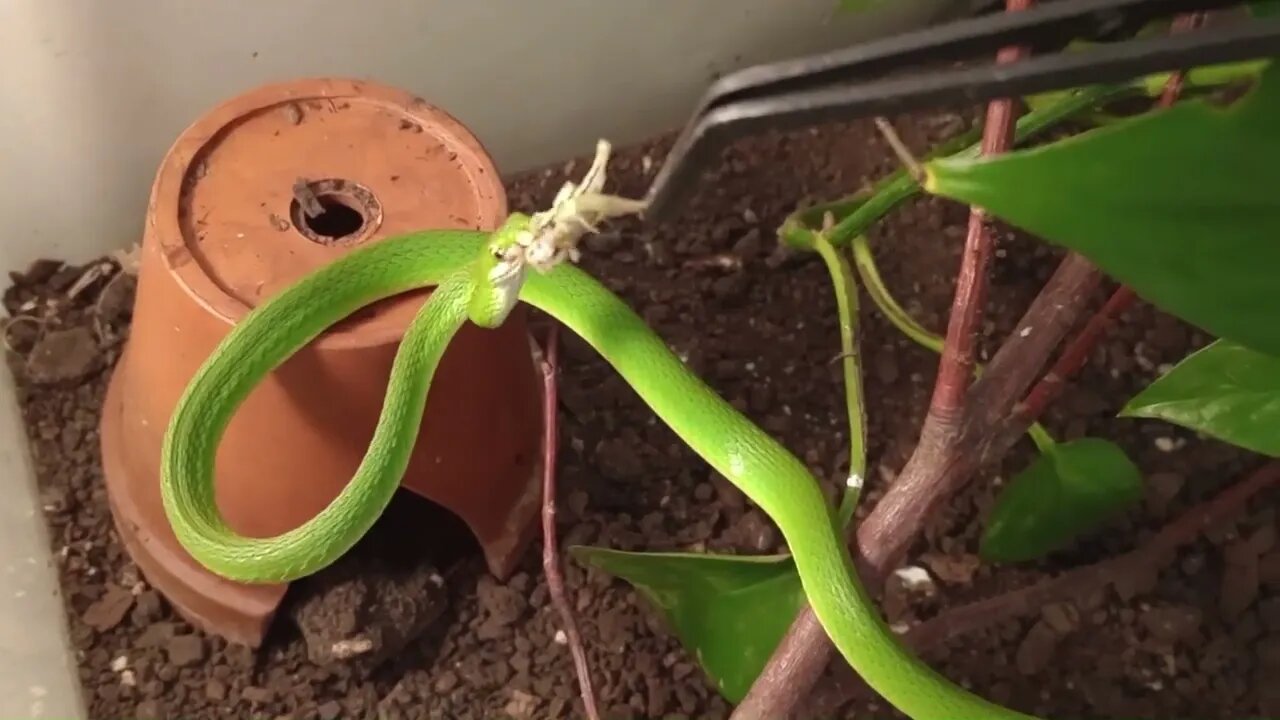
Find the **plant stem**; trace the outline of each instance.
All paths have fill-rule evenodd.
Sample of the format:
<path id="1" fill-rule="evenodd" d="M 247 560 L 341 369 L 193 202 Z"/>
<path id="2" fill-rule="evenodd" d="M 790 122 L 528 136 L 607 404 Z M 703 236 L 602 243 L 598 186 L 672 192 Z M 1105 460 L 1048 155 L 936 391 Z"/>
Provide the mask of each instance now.
<path id="1" fill-rule="evenodd" d="M 990 231 L 985 210 L 975 206 L 970 209 L 969 225 L 946 336 L 929 413 L 940 418 L 958 418 L 963 411 L 966 391 L 973 374 L 977 336 L 984 310 L 989 281 L 989 267 L 995 244 Z M 1007 98 L 993 100 L 988 104 L 981 154 L 987 156 L 1003 154 L 1013 143 L 1013 121 L 1015 113 L 1013 101 Z M 998 52 L 996 62 L 1000 64 L 1014 63 L 1026 54 L 1022 47 L 1005 47 Z M 1026 10 L 1031 4 L 1030 0 L 1007 0 L 1006 12 Z"/>
<path id="2" fill-rule="evenodd" d="M 1246 502 L 1259 493 L 1280 483 L 1280 460 L 1267 463 L 1216 496 L 1191 508 L 1169 523 L 1139 547 L 1125 554 L 1092 565 L 1074 569 L 1062 575 L 991 598 L 947 610 L 910 630 L 905 638 L 915 648 L 933 646 L 966 634 L 981 630 L 1006 619 L 1036 612 L 1045 604 L 1070 597 L 1079 597 L 1117 581 L 1135 576 L 1151 576 L 1170 562 L 1179 548 L 1193 541 L 1209 528 L 1229 520 L 1242 509 Z"/>
<path id="3" fill-rule="evenodd" d="M 1101 309 L 1092 316 L 1085 326 L 1070 342 L 1053 366 L 1014 409 L 1014 424 L 1026 423 L 1040 417 L 1047 407 L 1060 396 L 1068 379 L 1072 377 L 1084 366 L 1093 350 L 1117 317 L 1133 304 L 1137 296 L 1127 287 L 1121 286 L 1111 296 Z"/>
<path id="4" fill-rule="evenodd" d="M 874 303 L 889 322 L 910 339 L 919 345 L 936 353 L 941 353 L 945 342 L 942 337 L 933 333 L 916 321 L 896 300 L 888 289 L 879 272 L 865 235 L 859 235 L 853 239 L 852 248 L 853 260 L 863 284 Z"/>
<path id="5" fill-rule="evenodd" d="M 917 448 L 903 473 L 918 465 L 953 466 L 960 451 L 957 441 L 961 433 L 966 394 L 974 370 L 976 338 L 988 284 L 988 268 L 993 245 L 981 208 L 971 208 L 969 229 L 933 395 Z M 807 603 L 745 698 L 734 711 L 733 720 L 776 720 L 790 715 L 797 702 L 813 687 L 830 658 L 831 646 Z M 1005 99 L 989 102 L 981 151 L 985 154 L 1002 153 L 1013 141 L 1013 101 Z M 920 490 L 929 501 L 914 510 L 929 509 L 944 496 L 942 482 L 946 477 L 941 475 Z M 872 572 L 859 571 L 863 581 L 879 585 L 888 569 L 888 563 L 878 564 L 866 557 Z M 885 497 L 857 533 L 860 547 L 869 521 L 887 507 L 892 513 L 891 494 Z M 902 517 L 894 516 L 886 528 L 905 528 L 911 538 L 924 516 L 914 523 L 904 523 Z M 1004 48 L 997 55 L 997 63 L 1013 62 L 1023 54 L 1022 48 Z M 1007 0 L 1006 11 L 1021 11 L 1030 5 L 1029 0 Z M 905 551 L 906 543 L 882 559 L 887 560 Z M 909 517 L 912 512 L 904 507 L 904 516 Z M 900 479 L 894 489 L 904 487 Z M 851 238 L 863 232 L 860 228 Z"/>
<path id="6" fill-rule="evenodd" d="M 979 467 L 1006 452 L 1013 445 L 1000 446 L 993 444 L 995 424 L 1004 418 L 1016 400 L 1026 392 L 1057 345 L 1080 316 L 1100 278 L 1092 265 L 1078 256 L 1068 255 L 1020 320 L 1020 326 L 1031 325 L 1040 329 L 1025 336 L 1015 332 L 1008 338 L 971 389 L 972 399 L 957 442 L 960 451 L 943 455 L 935 437 L 923 435 L 915 453 L 874 509 L 858 526 L 854 558 L 861 581 L 874 593 L 893 569 L 899 565 L 934 509 L 971 479 Z M 811 608 L 805 605 L 747 695 L 734 712 L 735 720 L 783 720 L 809 696 L 835 652 Z"/>
<path id="7" fill-rule="evenodd" d="M 997 432 L 1016 401 L 1035 381 L 1035 376 L 1083 310 L 1087 298 L 1100 282 L 1100 272 L 1088 260 L 1072 252 L 1068 254 L 1019 322 L 1019 327 L 1037 327 L 1036 333 L 1015 333 L 1006 339 L 981 378 L 971 386 L 965 416 L 943 425 L 929 412 L 916 449 L 897 480 L 858 529 L 855 560 L 862 582 L 872 589 L 880 586 L 892 568 L 901 561 L 931 511 L 963 486 L 981 466 L 1004 455 L 1027 428 L 1011 432 Z M 734 711 L 733 720 L 781 720 L 790 716 L 811 691 L 834 654 L 832 645 L 809 606 L 805 605 L 747 695 Z M 870 201 L 849 214 L 841 224 L 853 227 L 853 219 Z M 849 235 L 862 234 L 873 219 Z M 880 185 L 884 193 L 890 184 Z"/>
<path id="8" fill-rule="evenodd" d="M 600 720 L 590 676 L 590 669 L 572 610 L 567 600 L 563 579 L 560 569 L 555 517 L 556 513 L 556 483 L 558 440 L 557 404 L 558 340 L 559 324 L 554 322 L 549 327 L 546 342 L 545 357 L 541 365 L 543 380 L 544 430 L 543 445 L 543 499 L 541 516 L 543 535 L 543 565 L 551 601 L 560 616 L 577 675 L 585 713 L 589 720 Z"/>
<path id="9" fill-rule="evenodd" d="M 1140 546 L 1126 553 L 1092 565 L 1076 568 L 1054 577 L 986 599 L 948 609 L 912 628 L 902 636 L 903 642 L 917 652 L 972 634 L 1009 620 L 1034 614 L 1047 604 L 1085 597 L 1108 586 L 1131 580 L 1135 577 L 1149 578 L 1172 562 L 1178 549 L 1194 541 L 1207 530 L 1230 520 L 1255 496 L 1280 484 L 1280 460 L 1271 460 L 1219 494 L 1192 507 L 1167 524 Z M 806 708 L 809 717 L 829 717 L 866 685 L 848 668 L 844 667 L 829 690 L 818 693 Z"/>
<path id="10" fill-rule="evenodd" d="M 870 190 L 800 210 L 785 220 L 778 233 L 790 244 L 789 232 L 798 227 L 820 228 L 822 216 L 829 212 L 837 218 L 837 225 L 828 234 L 830 242 L 838 248 L 849 244 L 901 203 L 918 194 L 922 189 L 908 171 L 900 169 L 876 182 Z M 1163 73 L 1145 77 L 1126 84 L 1097 85 L 1079 88 L 1050 105 L 1028 112 L 1017 120 L 1014 131 L 1014 143 L 1022 143 L 1108 101 L 1136 93 L 1155 94 L 1151 84 L 1157 82 L 1167 85 L 1170 77 L 1187 77 L 1181 73 Z M 1254 78 L 1269 61 L 1257 61 L 1192 69 L 1190 75 L 1196 88 L 1216 88 L 1236 82 Z M 920 159 L 926 160 L 953 155 L 961 157 L 981 152 L 980 131 L 969 131 L 938 145 Z"/>
<path id="11" fill-rule="evenodd" d="M 897 302 L 888 289 L 879 273 L 866 236 L 861 234 L 853 240 L 852 249 L 854 264 L 863 283 L 876 306 L 897 329 L 918 344 L 936 353 L 941 353 L 945 342 L 943 338 L 923 327 Z M 1044 451 L 1053 446 L 1054 441 L 1045 428 L 1033 421 L 1027 431 L 1039 449 Z M 974 364 L 974 378 L 981 375 L 983 368 L 981 364 Z"/>
<path id="12" fill-rule="evenodd" d="M 1065 388 L 1065 383 L 1083 368 L 1093 350 L 1116 318 L 1133 305 L 1137 297 L 1131 289 L 1122 285 L 1116 290 L 1063 351 L 1051 369 L 1014 409 L 1010 420 L 1001 433 L 1020 433 L 1022 428 L 1036 422 L 1051 403 L 1057 399 Z M 1175 72 L 1168 76 L 1157 104 L 1163 108 L 1170 107 L 1177 101 L 1185 82 L 1185 73 Z M 1191 13 L 1177 18 L 1172 25 L 1171 32 L 1184 32 L 1203 24 L 1205 13 Z"/>
<path id="13" fill-rule="evenodd" d="M 821 229 L 823 218 L 830 212 L 838 222 L 827 234 L 829 240 L 836 248 L 848 245 L 900 204 L 921 192 L 921 185 L 904 170 L 898 170 L 877 181 L 869 191 L 859 192 L 841 199 L 816 205 L 793 213 L 780 227 L 779 234 L 785 242 L 796 247 L 809 248 L 805 238 L 797 233 L 805 229 L 813 231 Z M 1015 141 L 1024 142 L 1108 100 L 1140 90 L 1141 85 L 1104 85 L 1082 88 L 1050 106 L 1026 114 L 1019 119 L 1015 128 Z M 961 156 L 976 154 L 981 150 L 981 131 L 970 131 L 934 147 L 922 160 L 952 155 Z"/>
<path id="14" fill-rule="evenodd" d="M 1032 423 L 1028 429 L 1028 433 L 1039 452 L 1044 453 L 1049 452 L 1056 445 L 1055 441 L 1045 428 L 1041 425 L 1037 423 Z"/>
<path id="15" fill-rule="evenodd" d="M 914 157 L 889 120 L 881 116 L 877 116 L 874 121 L 882 135 L 893 151 L 898 157 L 908 175 L 918 184 L 924 183 L 925 174 L 920 162 Z"/>
<path id="16" fill-rule="evenodd" d="M 840 527 L 845 528 L 852 518 L 858 502 L 866 475 L 865 420 L 862 380 L 856 330 L 858 314 L 858 299 L 857 286 L 852 270 L 842 254 L 827 239 L 824 233 L 816 233 L 813 239 L 815 248 L 826 262 L 835 291 L 840 330 L 842 371 L 845 385 L 850 448 L 849 473 L 837 515 Z"/>

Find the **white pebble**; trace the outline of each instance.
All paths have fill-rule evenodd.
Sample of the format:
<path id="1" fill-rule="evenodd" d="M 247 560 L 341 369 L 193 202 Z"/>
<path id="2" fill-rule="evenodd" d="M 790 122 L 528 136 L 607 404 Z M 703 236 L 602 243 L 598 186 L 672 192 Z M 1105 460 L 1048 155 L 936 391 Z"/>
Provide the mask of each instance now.
<path id="1" fill-rule="evenodd" d="M 112 660 L 110 666 L 113 671 L 119 673 L 125 670 L 128 666 L 128 659 L 126 655 L 121 655 Z"/>
<path id="2" fill-rule="evenodd" d="M 567 634 L 562 630 L 557 630 L 554 636 L 554 642 L 560 645 L 567 645 L 568 641 Z"/>
<path id="3" fill-rule="evenodd" d="M 934 587 L 933 580 L 925 569 L 917 566 L 905 566 L 895 571 L 894 575 L 898 577 L 902 582 L 905 588 L 910 591 L 932 591 Z"/>
<path id="4" fill-rule="evenodd" d="M 368 638 L 361 636 L 340 640 L 332 644 L 330 650 L 334 658 L 341 659 L 348 659 L 368 652 L 373 649 L 373 642 Z"/>

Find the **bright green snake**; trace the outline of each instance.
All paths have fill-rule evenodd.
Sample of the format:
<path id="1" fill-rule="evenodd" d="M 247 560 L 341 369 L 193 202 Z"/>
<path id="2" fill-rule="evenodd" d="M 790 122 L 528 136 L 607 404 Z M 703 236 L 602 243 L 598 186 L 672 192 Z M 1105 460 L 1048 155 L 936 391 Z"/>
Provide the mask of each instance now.
<path id="1" fill-rule="evenodd" d="M 860 583 L 830 507 L 816 480 L 796 457 L 721 398 L 688 368 L 621 299 L 579 268 L 565 262 L 542 274 L 521 269 L 522 279 L 494 278 L 494 270 L 530 217 L 516 213 L 498 231 L 429 231 L 393 237 L 364 246 L 311 274 L 251 311 L 235 326 L 197 372 L 174 409 L 162 452 L 162 503 L 179 541 L 196 560 L 217 574 L 240 582 L 287 582 L 306 576 L 336 561 L 369 530 L 393 498 L 416 442 L 431 380 L 447 344 L 467 320 L 486 329 L 501 325 L 518 300 L 543 310 L 590 344 L 682 440 L 773 518 L 792 553 L 805 592 L 815 614 L 841 654 L 877 693 L 915 720 L 1028 720 L 1027 716 L 990 703 L 943 678 L 901 646 Z M 215 451 L 230 419 L 251 390 L 277 366 L 340 319 L 377 300 L 431 285 L 436 287 L 407 330 L 394 361 L 381 414 L 370 446 L 349 485 L 324 509 L 304 525 L 272 538 L 247 538 L 230 531 L 216 507 L 213 482 Z"/>

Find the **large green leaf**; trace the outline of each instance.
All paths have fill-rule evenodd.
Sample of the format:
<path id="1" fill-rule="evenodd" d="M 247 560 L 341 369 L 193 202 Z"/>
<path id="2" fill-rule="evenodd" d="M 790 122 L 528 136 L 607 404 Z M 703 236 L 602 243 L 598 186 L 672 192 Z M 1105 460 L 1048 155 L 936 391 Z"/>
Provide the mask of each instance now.
<path id="1" fill-rule="evenodd" d="M 1044 146 L 993 157 L 948 157 L 927 163 L 927 191 L 978 206 L 1049 241 L 1076 250 L 1156 305 L 1215 334 L 1271 354 L 1280 354 L 1280 298 L 1275 279 L 1280 263 L 1280 146 L 1280 73 L 1273 63 L 1260 73 L 1259 83 L 1244 97 L 1226 109 L 1199 100 L 1181 103 L 1169 109 L 1144 114 Z"/>
<path id="2" fill-rule="evenodd" d="M 999 497 L 989 519 L 979 548 L 983 559 L 999 562 L 1019 562 L 1035 559 L 1061 548 L 1078 536 L 1094 529 L 1140 500 L 1142 493 L 1142 474 L 1121 448 L 1108 441 L 1094 438 L 1085 438 L 1052 446 L 1011 480 Z"/>
<path id="3" fill-rule="evenodd" d="M 1249 4 L 1251 12 L 1256 16 L 1265 17 L 1280 14 L 1280 0 L 1255 0 Z"/>
<path id="4" fill-rule="evenodd" d="M 727 700 L 736 704 L 745 696 L 806 600 L 791 556 L 735 556 L 683 553 L 642 553 L 578 546 L 569 551 L 578 560 L 627 581 L 654 604 L 673 629 L 687 651 L 694 655 Z"/>
<path id="5" fill-rule="evenodd" d="M 1132 399 L 1122 411 L 1121 416 L 1162 419 L 1261 454 L 1280 457 L 1280 358 L 1260 353 L 1231 342 L 1220 340 L 1192 354 Z"/>

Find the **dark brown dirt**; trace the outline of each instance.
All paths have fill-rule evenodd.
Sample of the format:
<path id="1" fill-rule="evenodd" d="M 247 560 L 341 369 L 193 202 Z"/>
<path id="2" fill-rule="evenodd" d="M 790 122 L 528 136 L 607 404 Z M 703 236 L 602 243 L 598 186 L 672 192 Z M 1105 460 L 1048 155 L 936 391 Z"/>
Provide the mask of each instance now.
<path id="1" fill-rule="evenodd" d="M 97 421 L 107 373 L 127 335 L 129 279 L 110 269 L 68 298 L 84 270 L 46 262 L 19 276 L 4 298 L 11 315 L 33 318 L 9 326 L 10 363 L 17 376 L 91 717 L 383 718 L 581 718 L 569 651 L 560 643 L 536 547 L 506 584 L 487 577 L 474 553 L 458 561 L 422 550 L 402 524 L 388 521 L 344 563 L 294 587 L 275 633 L 258 653 L 203 636 L 177 618 L 127 559 L 110 524 L 98 461 Z M 891 156 L 868 122 L 742 141 L 712 171 L 680 224 L 654 233 L 625 222 L 586 243 L 584 264 L 631 303 L 710 384 L 784 442 L 835 490 L 847 462 L 835 306 L 821 261 L 777 249 L 773 230 L 798 201 L 836 197 L 893 168 Z M 1280 713 L 1280 693 L 1264 678 L 1280 669 L 1280 564 L 1273 496 L 1260 499 L 1239 522 L 1186 549 L 1172 566 L 1126 590 L 1046 608 L 1039 618 L 1012 621 L 927 656 L 945 674 L 1002 703 L 1052 717 L 1233 718 Z M 1114 413 L 1139 387 L 1207 338 L 1145 307 L 1138 307 L 1100 349 L 1073 390 L 1047 417 L 1049 429 L 1064 439 L 1090 433 L 1118 440 L 1148 474 L 1148 500 L 1141 508 L 1044 563 L 1018 568 L 983 567 L 974 555 L 982 515 L 992 502 L 996 477 L 1007 477 L 1030 459 L 1027 443 L 945 509 L 911 556 L 932 574 L 934 590 L 921 595 L 891 585 L 884 599 L 892 622 L 926 618 L 943 608 L 1033 581 L 1046 571 L 1087 563 L 1129 548 L 1167 519 L 1257 462 L 1244 453 L 1158 423 L 1115 420 Z M 561 541 L 627 549 L 772 551 L 781 541 L 770 522 L 680 443 L 585 344 L 570 337 L 562 354 L 560 509 Z M 610 718 L 724 718 L 729 709 L 641 599 L 624 584 L 566 561 L 565 574 L 604 709 Z M 864 301 L 863 328 L 872 475 L 865 505 L 873 505 L 910 454 L 928 398 L 936 358 L 900 336 Z M 876 229 L 873 238 L 885 278 L 902 303 L 930 328 L 943 328 L 967 213 L 962 207 L 928 199 L 909 203 Z M 1004 337 L 1055 265 L 1056 255 L 1034 241 L 1005 232 L 996 264 L 984 353 Z M 617 192 L 639 195 L 666 149 L 665 141 L 621 153 L 611 170 Z M 563 179 L 581 174 L 579 162 L 512 180 L 512 206 L 527 210 L 546 205 Z M 914 149 L 959 130 L 966 121 L 948 114 L 899 124 Z M 841 717 L 885 717 L 884 704 L 864 696 L 842 707 Z M 388 535 L 418 549 L 392 562 L 385 553 Z M 396 507 L 412 519 L 428 511 L 406 497 Z"/>

